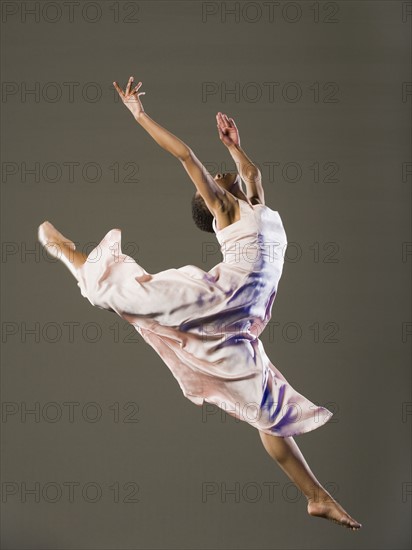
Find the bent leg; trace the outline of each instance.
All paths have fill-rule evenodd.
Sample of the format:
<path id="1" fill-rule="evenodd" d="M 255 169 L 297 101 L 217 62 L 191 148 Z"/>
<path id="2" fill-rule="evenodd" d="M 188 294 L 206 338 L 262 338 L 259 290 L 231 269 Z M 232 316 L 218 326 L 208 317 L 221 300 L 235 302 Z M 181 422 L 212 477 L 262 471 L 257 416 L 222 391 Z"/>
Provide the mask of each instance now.
<path id="1" fill-rule="evenodd" d="M 308 501 L 308 514 L 315 516 L 322 517 L 329 519 L 352 529 L 359 529 L 362 525 L 352 518 L 333 498 L 320 483 L 311 470 L 293 437 L 285 437 L 273 436 L 259 430 L 260 436 L 264 447 L 268 453 L 278 464 L 287 475 L 299 488 L 306 497 Z"/>

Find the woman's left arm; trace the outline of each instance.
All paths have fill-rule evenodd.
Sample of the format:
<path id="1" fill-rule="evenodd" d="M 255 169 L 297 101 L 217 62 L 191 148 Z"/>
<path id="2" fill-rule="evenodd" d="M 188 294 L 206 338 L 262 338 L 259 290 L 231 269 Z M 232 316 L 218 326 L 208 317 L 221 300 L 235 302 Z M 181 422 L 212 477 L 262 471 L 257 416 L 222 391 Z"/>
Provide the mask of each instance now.
<path id="1" fill-rule="evenodd" d="M 181 140 L 152 119 L 144 110 L 143 106 L 139 98 L 144 92 L 138 92 L 142 84 L 140 81 L 131 92 L 131 87 L 133 83 L 133 77 L 130 76 L 125 92 L 118 86 L 117 81 L 113 83 L 123 102 L 131 112 L 137 122 L 143 127 L 159 146 L 177 158 L 182 164 L 198 190 L 204 199 L 209 209 L 213 212 L 222 207 L 222 202 L 225 197 L 225 192 L 215 181 L 193 152 L 188 145 Z"/>

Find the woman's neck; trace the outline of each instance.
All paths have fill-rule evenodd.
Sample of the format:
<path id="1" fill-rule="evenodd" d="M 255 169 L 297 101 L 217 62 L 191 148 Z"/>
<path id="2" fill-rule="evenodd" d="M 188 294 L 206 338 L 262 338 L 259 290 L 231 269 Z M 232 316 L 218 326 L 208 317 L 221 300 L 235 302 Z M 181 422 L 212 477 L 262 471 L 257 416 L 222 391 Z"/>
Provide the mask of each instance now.
<path id="1" fill-rule="evenodd" d="M 244 200 L 248 202 L 248 201 L 247 197 L 239 186 L 240 185 L 236 185 L 230 192 L 230 194 L 239 199 Z"/>

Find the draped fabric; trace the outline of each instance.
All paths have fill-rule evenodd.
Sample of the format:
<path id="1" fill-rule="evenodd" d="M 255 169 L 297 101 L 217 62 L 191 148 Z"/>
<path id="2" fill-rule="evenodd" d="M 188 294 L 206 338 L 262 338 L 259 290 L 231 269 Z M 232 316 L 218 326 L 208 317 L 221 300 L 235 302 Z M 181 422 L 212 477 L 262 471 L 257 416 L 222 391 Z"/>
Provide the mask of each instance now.
<path id="1" fill-rule="evenodd" d="M 294 389 L 270 360 L 259 337 L 269 321 L 283 268 L 287 240 L 280 214 L 263 204 L 252 205 L 239 199 L 240 219 L 219 231 L 214 218 L 213 228 L 224 259 L 207 272 L 193 265 L 168 269 L 151 275 L 132 258 L 121 251 L 121 229 L 111 229 L 78 270 L 78 285 L 82 294 L 92 305 L 115 313 L 134 326 L 142 337 L 157 353 L 173 374 L 186 398 L 200 406 L 205 402 L 214 404 L 233 416 L 268 434 L 284 437 L 298 435 L 318 428 L 331 418 L 333 412 L 315 404 Z"/>

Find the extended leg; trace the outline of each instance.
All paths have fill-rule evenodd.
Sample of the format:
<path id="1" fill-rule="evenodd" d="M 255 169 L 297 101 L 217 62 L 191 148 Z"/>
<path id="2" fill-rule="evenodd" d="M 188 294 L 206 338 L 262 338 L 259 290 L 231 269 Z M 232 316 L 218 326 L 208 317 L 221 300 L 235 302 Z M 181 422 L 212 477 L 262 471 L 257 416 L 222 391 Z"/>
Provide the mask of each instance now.
<path id="1" fill-rule="evenodd" d="M 77 280 L 76 270 L 86 261 L 87 255 L 75 250 L 75 246 L 73 242 L 60 233 L 50 222 L 46 221 L 38 227 L 38 238 L 42 245 L 46 247 L 50 255 L 61 260 L 71 272 Z"/>
<path id="2" fill-rule="evenodd" d="M 283 437 L 273 436 L 259 430 L 259 432 L 262 442 L 266 450 L 269 454 L 279 465 L 292 481 L 297 485 L 308 500 L 308 513 L 313 516 L 324 517 L 349 528 L 354 529 L 359 529 L 362 525 L 352 518 L 333 498 L 323 487 L 317 479 L 311 470 L 293 437 Z"/>

